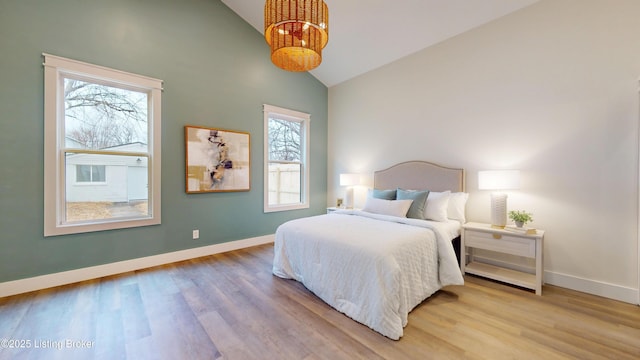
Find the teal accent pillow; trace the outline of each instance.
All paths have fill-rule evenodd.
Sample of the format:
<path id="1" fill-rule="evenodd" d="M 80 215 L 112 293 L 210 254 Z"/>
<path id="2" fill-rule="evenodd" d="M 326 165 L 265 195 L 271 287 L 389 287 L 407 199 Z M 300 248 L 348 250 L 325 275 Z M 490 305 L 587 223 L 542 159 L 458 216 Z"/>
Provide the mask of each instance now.
<path id="1" fill-rule="evenodd" d="M 407 213 L 407 218 L 425 219 L 425 215 L 426 201 L 429 194 L 429 190 L 424 190 L 420 191 L 414 190 L 404 190 L 398 187 L 397 192 L 396 200 L 413 200 L 413 201 Z"/>
<path id="2" fill-rule="evenodd" d="M 373 189 L 372 196 L 374 198 L 388 200 L 396 200 L 396 191 L 395 189 L 391 190 L 387 190 Z"/>

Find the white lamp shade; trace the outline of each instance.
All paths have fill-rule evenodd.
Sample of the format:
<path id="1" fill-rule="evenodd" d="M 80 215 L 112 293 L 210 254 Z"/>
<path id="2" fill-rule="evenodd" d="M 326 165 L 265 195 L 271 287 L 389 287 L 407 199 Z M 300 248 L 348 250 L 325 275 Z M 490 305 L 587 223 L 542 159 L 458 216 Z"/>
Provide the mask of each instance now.
<path id="1" fill-rule="evenodd" d="M 346 173 L 344 174 L 340 174 L 340 185 L 343 186 L 351 186 L 360 185 L 360 174 L 350 173 Z"/>
<path id="2" fill-rule="evenodd" d="M 520 174 L 518 170 L 491 170 L 487 171 L 478 171 L 478 188 L 481 190 L 512 190 L 519 189 L 520 185 Z"/>

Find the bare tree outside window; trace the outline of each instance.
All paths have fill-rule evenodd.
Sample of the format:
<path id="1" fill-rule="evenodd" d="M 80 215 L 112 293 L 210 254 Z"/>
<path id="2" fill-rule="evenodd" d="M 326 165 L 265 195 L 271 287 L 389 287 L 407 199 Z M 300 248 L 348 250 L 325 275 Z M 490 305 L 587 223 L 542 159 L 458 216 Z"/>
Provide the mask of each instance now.
<path id="1" fill-rule="evenodd" d="M 148 128 L 147 110 L 148 106 L 148 97 L 146 93 L 106 85 L 96 82 L 89 82 L 67 77 L 64 82 L 65 136 L 72 148 L 88 149 L 94 151 L 112 151 L 109 155 L 67 152 L 67 161 L 66 214 L 66 222 L 103 219 L 148 214 L 148 174 L 146 170 L 147 159 L 124 153 L 133 149 L 134 143 L 146 148 Z M 114 184 L 122 184 L 117 191 L 112 189 Z M 101 169 L 102 173 L 96 173 L 96 169 Z M 117 196 L 110 195 L 117 192 L 121 195 Z M 114 150 L 122 155 L 113 154 Z M 96 185 L 95 189 L 87 185 Z M 75 178 L 75 183 L 70 180 Z"/>
<path id="2" fill-rule="evenodd" d="M 273 116 L 268 119 L 269 179 L 268 178 L 269 187 L 269 204 L 276 205 L 296 204 L 301 202 L 302 180 L 302 140 L 301 133 L 303 130 L 302 122 L 293 120 L 284 119 Z"/>
<path id="3" fill-rule="evenodd" d="M 69 78 L 65 78 L 64 85 L 65 107 L 65 135 L 86 149 L 102 149 L 135 142 L 147 143 L 147 128 L 148 124 L 147 115 L 147 94 Z"/>
<path id="4" fill-rule="evenodd" d="M 301 124 L 298 122 L 289 121 L 275 118 L 270 118 L 268 127 L 269 135 L 269 156 L 270 160 L 281 161 L 290 161 L 301 162 L 301 133 Z"/>

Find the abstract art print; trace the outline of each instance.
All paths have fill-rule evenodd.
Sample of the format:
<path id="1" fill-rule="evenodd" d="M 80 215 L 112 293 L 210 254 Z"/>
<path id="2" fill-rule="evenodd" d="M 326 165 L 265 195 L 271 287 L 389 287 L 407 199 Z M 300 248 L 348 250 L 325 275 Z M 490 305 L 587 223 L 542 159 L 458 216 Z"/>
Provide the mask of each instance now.
<path id="1" fill-rule="evenodd" d="M 246 191 L 250 191 L 250 133 L 194 126 L 185 126 L 186 162 L 186 193 Z"/>

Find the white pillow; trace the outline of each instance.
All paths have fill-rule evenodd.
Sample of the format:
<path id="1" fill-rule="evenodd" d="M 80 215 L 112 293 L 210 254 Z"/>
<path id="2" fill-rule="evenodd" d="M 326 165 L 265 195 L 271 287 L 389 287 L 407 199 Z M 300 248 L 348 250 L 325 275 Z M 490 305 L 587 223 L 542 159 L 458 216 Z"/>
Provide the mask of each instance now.
<path id="1" fill-rule="evenodd" d="M 369 196 L 366 200 L 364 208 L 362 210 L 367 212 L 379 214 L 383 215 L 387 215 L 399 217 L 405 217 L 413 201 L 414 200 L 387 200 L 370 197 Z"/>
<path id="2" fill-rule="evenodd" d="M 462 224 L 466 224 L 466 218 L 465 213 L 466 205 L 469 195 L 468 193 L 461 192 L 451 193 L 449 198 L 448 215 L 448 219 L 458 220 Z"/>
<path id="3" fill-rule="evenodd" d="M 442 222 L 446 222 L 448 219 L 448 214 L 449 198 L 451 193 L 450 191 L 440 192 L 435 192 L 431 191 L 427 198 L 425 213 L 425 219 Z"/>

